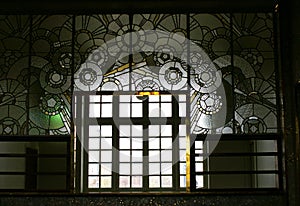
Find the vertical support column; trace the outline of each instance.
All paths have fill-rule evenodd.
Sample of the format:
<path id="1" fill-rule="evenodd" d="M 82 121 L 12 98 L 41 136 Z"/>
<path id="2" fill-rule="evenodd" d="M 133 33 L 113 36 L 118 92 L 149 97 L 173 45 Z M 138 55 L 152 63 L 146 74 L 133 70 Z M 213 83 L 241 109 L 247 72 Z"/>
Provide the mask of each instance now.
<path id="1" fill-rule="evenodd" d="M 297 72 L 299 68 L 299 51 L 300 41 L 295 36 L 300 35 L 298 24 L 300 17 L 296 12 L 297 7 L 300 8 L 299 2 L 295 0 L 290 1 L 282 1 L 279 6 L 280 24 L 280 36 L 281 34 L 280 42 L 281 58 L 282 60 L 281 65 L 280 76 L 282 92 L 281 103 L 283 105 L 282 118 L 283 137 L 285 156 L 284 155 L 285 165 L 285 174 L 286 182 L 287 200 L 286 205 L 293 206 L 298 205 L 300 197 L 299 196 L 300 191 L 299 184 L 299 164 L 299 134 L 296 130 L 296 102 L 295 91 L 297 79 Z"/>

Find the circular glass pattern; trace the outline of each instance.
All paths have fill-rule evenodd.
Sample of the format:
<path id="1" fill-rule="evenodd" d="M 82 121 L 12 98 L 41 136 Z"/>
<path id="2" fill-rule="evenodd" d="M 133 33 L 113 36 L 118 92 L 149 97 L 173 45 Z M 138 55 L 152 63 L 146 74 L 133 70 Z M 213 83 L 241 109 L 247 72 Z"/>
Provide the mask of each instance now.
<path id="1" fill-rule="evenodd" d="M 234 53 L 240 56 L 246 60 L 251 66 L 254 70 L 257 76 L 264 79 L 268 79 L 273 75 L 274 71 L 274 50 L 269 42 L 268 42 L 263 39 L 256 36 L 243 36 L 233 41 L 233 46 L 235 49 Z"/>
<path id="2" fill-rule="evenodd" d="M 163 49 L 163 52 L 156 52 L 154 56 L 154 60 L 158 66 L 161 65 L 165 64 L 166 62 L 171 61 L 174 59 L 174 55 L 171 49 L 166 47 L 166 48 Z"/>
<path id="3" fill-rule="evenodd" d="M 62 93 L 69 89 L 71 85 L 71 76 L 66 74 L 63 74 L 58 71 L 54 70 L 51 63 L 47 63 L 43 68 L 40 74 L 40 84 L 43 89 L 48 92 L 51 93 L 57 94 Z"/>
<path id="4" fill-rule="evenodd" d="M 102 91 L 122 91 L 122 86 L 119 80 L 116 79 L 111 77 L 107 77 L 109 78 L 104 78 L 102 82 L 100 87 Z"/>
<path id="5" fill-rule="evenodd" d="M 206 33 L 201 43 L 201 45 L 207 52 L 208 50 L 208 55 L 213 59 L 218 58 L 216 57 L 222 56 L 228 54 L 230 48 L 231 36 L 231 31 L 225 28 L 216 28 Z"/>
<path id="6" fill-rule="evenodd" d="M 82 64 L 80 68 L 75 74 L 75 83 L 78 88 L 84 91 L 92 91 L 97 89 L 101 84 L 103 76 L 102 77 L 102 72 L 100 68 L 97 64 L 91 62 L 87 62 L 87 63 Z"/>
<path id="7" fill-rule="evenodd" d="M 221 133 L 224 134 L 231 134 L 235 133 L 236 134 L 240 134 L 241 132 L 241 127 L 239 123 L 240 122 L 238 122 L 235 120 L 231 120 L 222 128 L 221 129 Z"/>
<path id="8" fill-rule="evenodd" d="M 2 57 L 4 61 L 4 65 L 9 68 L 15 64 L 16 62 L 27 54 L 28 54 L 29 49 L 29 45 L 27 40 L 15 37 L 7 37 L 9 38 L 2 39 L 0 46 L 3 46 L 3 50 L 4 48 L 7 50 L 3 51 Z"/>
<path id="9" fill-rule="evenodd" d="M 0 107 L 1 114 L 0 112 L 0 134 L 5 135 L 21 135 L 22 133 L 22 126 L 25 124 L 26 120 L 26 113 L 25 109 L 19 106 L 13 105 L 4 105 Z"/>
<path id="10" fill-rule="evenodd" d="M 197 68 L 201 66 L 203 62 L 203 58 L 201 54 L 202 53 L 196 52 L 190 52 L 189 63 L 191 65 L 196 68 Z"/>
<path id="11" fill-rule="evenodd" d="M 242 105 L 235 110 L 235 117 L 241 126 L 242 132 L 245 133 L 261 133 L 272 132 L 276 132 L 277 125 L 277 121 L 276 114 L 266 106 L 260 104 L 252 103 Z"/>
<path id="12" fill-rule="evenodd" d="M 171 90 L 177 90 L 181 89 L 186 85 L 187 81 L 187 73 L 180 62 L 168 62 L 162 66 L 159 72 L 159 80 L 162 86 L 163 85 L 166 89 Z"/>
<path id="13" fill-rule="evenodd" d="M 72 73 L 72 61 L 74 61 L 74 70 L 77 71 L 78 67 L 79 64 L 80 66 L 81 58 L 80 56 L 76 51 L 73 58 L 72 52 L 72 48 L 67 46 L 63 47 L 62 47 L 55 51 L 55 52 L 53 55 L 52 60 L 53 68 L 58 72 L 62 74 L 69 75 L 73 74 Z"/>
<path id="14" fill-rule="evenodd" d="M 152 77 L 145 77 L 141 79 L 140 79 L 135 82 L 136 87 L 135 90 L 140 91 L 157 91 L 161 90 L 160 84 L 157 79 L 153 79 Z"/>
<path id="15" fill-rule="evenodd" d="M 214 91 L 219 88 L 222 83 L 222 75 L 220 70 L 219 72 L 213 63 L 210 64 L 204 63 L 199 67 L 194 69 L 191 69 L 191 85 L 195 90 L 200 92 L 203 93 L 209 93 Z"/>
<path id="16" fill-rule="evenodd" d="M 41 29 L 34 30 L 32 34 L 32 42 L 33 40 L 32 47 L 33 51 L 37 56 L 41 56 L 45 57 L 52 54 L 54 52 L 56 44 L 59 42 L 59 38 L 58 37 L 55 33 L 51 31 L 46 29 L 40 28 Z"/>
<path id="17" fill-rule="evenodd" d="M 174 61 L 175 57 L 179 56 L 178 57 L 180 58 L 185 52 L 182 51 L 186 51 L 180 43 L 173 38 L 169 38 L 162 35 L 164 37 L 160 37 L 157 41 L 154 48 L 156 52 L 154 55 L 154 60 L 157 66 L 161 66 L 165 64 L 166 62 L 170 61 Z M 166 43 L 167 41 L 167 45 Z"/>
<path id="18" fill-rule="evenodd" d="M 241 53 L 240 55 L 246 60 L 247 60 L 254 69 L 256 71 L 258 71 L 261 67 L 264 61 L 264 58 L 260 52 L 256 49 L 244 49 Z"/>
<path id="19" fill-rule="evenodd" d="M 10 117 L 6 117 L 8 118 L 5 118 L 1 120 L 0 121 L 0 134 L 7 135 L 18 135 L 20 131 L 20 125 L 18 121 Z"/>
<path id="20" fill-rule="evenodd" d="M 10 50 L 6 51 L 4 54 L 3 53 L 4 57 L 6 64 L 4 64 L 8 67 L 13 64 L 19 59 L 22 57 L 22 53 L 19 51 L 15 51 Z"/>
<path id="21" fill-rule="evenodd" d="M 43 113 L 47 115 L 52 116 L 59 114 L 62 109 L 63 109 L 63 105 L 64 105 L 63 101 L 58 95 L 46 94 L 40 98 L 40 104 L 39 106 Z"/>
<path id="22" fill-rule="evenodd" d="M 242 125 L 242 129 L 244 133 L 250 134 L 261 133 L 265 133 L 267 128 L 267 127 L 263 120 L 258 117 L 254 116 L 249 116 L 251 117 L 246 118 L 243 123 Z"/>
<path id="23" fill-rule="evenodd" d="M 0 105 L 16 105 L 20 106 L 24 108 L 26 107 L 26 99 L 27 91 L 23 85 L 18 81 L 16 80 L 8 79 L 6 80 L 1 80 L 0 83 Z"/>
<path id="24" fill-rule="evenodd" d="M 197 105 L 200 111 L 205 114 L 209 115 L 217 113 L 221 109 L 222 105 L 221 96 L 219 96 L 213 93 L 208 93 L 210 94 L 204 94 L 198 98 Z"/>
<path id="25" fill-rule="evenodd" d="M 107 50 L 103 49 L 105 48 L 100 47 L 96 49 L 92 51 L 93 52 L 89 55 L 88 60 L 94 63 L 95 63 L 101 67 L 105 66 L 106 62 L 107 64 L 108 58 L 108 54 Z"/>

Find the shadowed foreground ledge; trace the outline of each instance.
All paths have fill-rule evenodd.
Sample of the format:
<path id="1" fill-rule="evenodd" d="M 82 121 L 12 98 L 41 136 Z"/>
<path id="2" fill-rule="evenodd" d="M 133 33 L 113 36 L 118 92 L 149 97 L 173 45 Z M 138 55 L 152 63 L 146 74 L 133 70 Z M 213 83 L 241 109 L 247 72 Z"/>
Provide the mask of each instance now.
<path id="1" fill-rule="evenodd" d="M 171 194 L 166 195 L 162 194 L 158 195 L 147 194 L 143 195 L 133 195 L 108 194 L 110 195 L 102 194 L 96 194 L 94 195 L 82 195 L 74 196 L 70 195 L 64 196 L 55 195 L 39 196 L 0 196 L 0 205 L 3 206 L 98 206 L 103 205 L 120 206 L 122 205 L 127 206 L 146 206 L 151 205 L 160 206 L 179 206 L 183 205 L 196 206 L 270 206 L 280 206 L 285 205 L 284 195 L 203 195 L 199 194 L 193 195 L 169 195 Z"/>

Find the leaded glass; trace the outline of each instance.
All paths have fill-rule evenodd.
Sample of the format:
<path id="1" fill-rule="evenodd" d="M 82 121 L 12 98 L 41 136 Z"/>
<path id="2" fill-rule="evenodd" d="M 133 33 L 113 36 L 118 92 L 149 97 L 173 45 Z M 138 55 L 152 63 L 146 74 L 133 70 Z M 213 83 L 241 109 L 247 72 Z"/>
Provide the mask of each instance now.
<path id="1" fill-rule="evenodd" d="M 29 128 L 29 134 L 33 135 L 42 134 L 69 134 L 71 121 L 70 119 L 71 83 L 71 77 L 73 70 L 72 62 L 78 61 L 76 55 L 73 61 L 72 48 L 72 16 L 64 15 L 52 15 L 48 16 L 42 15 L 32 16 L 32 37 L 31 66 L 30 70 L 31 74 L 30 78 L 29 97 L 29 117 L 30 121 Z"/>
<path id="2" fill-rule="evenodd" d="M 233 14 L 233 31 L 236 35 L 233 41 L 233 63 L 236 68 L 240 70 L 240 75 L 234 77 L 235 118 L 236 122 L 240 125 L 241 132 L 250 134 L 255 133 L 277 133 L 277 115 L 276 96 L 275 89 L 276 91 L 275 78 L 275 66 L 273 42 L 273 35 L 272 14 L 259 14 Z"/>
<path id="3" fill-rule="evenodd" d="M 27 124 L 26 99 L 28 91 L 29 57 L 30 17 L 26 15 L 2 15 L 0 18 L 0 135 L 22 135 L 27 134 Z"/>

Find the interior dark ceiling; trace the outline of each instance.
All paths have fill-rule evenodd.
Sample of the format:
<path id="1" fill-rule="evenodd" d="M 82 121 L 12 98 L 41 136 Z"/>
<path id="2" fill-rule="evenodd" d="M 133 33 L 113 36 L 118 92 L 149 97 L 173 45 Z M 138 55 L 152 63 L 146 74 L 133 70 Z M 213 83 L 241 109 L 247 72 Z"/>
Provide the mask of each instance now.
<path id="1" fill-rule="evenodd" d="M 130 13 L 147 12 L 152 13 L 163 12 L 161 13 L 169 12 L 173 13 L 196 12 L 208 12 L 212 13 L 219 12 L 244 12 L 259 11 L 263 12 L 268 11 L 273 11 L 278 0 L 104 0 L 31 0 L 1 0 L 0 5 L 0 13 L 4 14 L 21 13 L 27 14 L 28 13 L 96 13 L 100 12 L 102 13 L 123 12 Z"/>

